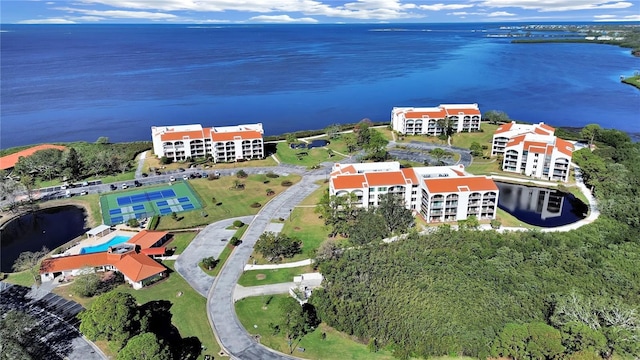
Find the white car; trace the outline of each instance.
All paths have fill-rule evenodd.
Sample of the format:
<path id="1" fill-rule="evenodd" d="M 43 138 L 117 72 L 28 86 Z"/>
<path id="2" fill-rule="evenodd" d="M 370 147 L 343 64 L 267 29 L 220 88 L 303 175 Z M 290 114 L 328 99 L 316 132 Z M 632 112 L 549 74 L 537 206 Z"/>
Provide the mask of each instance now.
<path id="1" fill-rule="evenodd" d="M 182 176 L 183 180 L 187 181 L 189 177 L 185 174 L 185 175 Z"/>
<path id="2" fill-rule="evenodd" d="M 122 189 L 127 189 L 128 187 L 129 186 L 125 183 L 122 184 Z"/>
<path id="3" fill-rule="evenodd" d="M 170 182 L 175 182 L 175 180 L 176 180 L 174 176 L 170 176 Z"/>
<path id="4" fill-rule="evenodd" d="M 81 196 L 89 194 L 88 193 L 88 191 L 84 190 L 80 192 L 80 194 Z"/>

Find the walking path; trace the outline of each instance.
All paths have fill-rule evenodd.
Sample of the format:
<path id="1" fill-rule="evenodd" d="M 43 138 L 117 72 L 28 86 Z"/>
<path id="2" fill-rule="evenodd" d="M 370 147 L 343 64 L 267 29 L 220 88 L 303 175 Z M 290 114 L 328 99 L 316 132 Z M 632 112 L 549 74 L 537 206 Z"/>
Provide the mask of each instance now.
<path id="1" fill-rule="evenodd" d="M 244 269 L 245 271 L 252 270 L 265 270 L 272 269 L 287 268 L 291 268 L 305 266 L 312 264 L 312 259 L 307 259 L 301 261 L 288 263 L 278 264 L 253 265 L 249 264 L 245 265 Z"/>
<path id="2" fill-rule="evenodd" d="M 216 278 L 208 293 L 207 308 L 208 315 L 217 339 L 223 349 L 234 358 L 241 359 L 260 359 L 264 360 L 281 359 L 295 359 L 295 358 L 267 348 L 259 344 L 249 335 L 236 317 L 234 305 L 234 294 L 237 282 L 253 250 L 254 245 L 258 238 L 265 230 L 272 219 L 287 218 L 294 206 L 313 192 L 319 186 L 314 182 L 326 178 L 324 172 L 306 173 L 301 181 L 267 203 L 251 222 L 242 239 L 243 243 L 235 249 Z"/>
<path id="3" fill-rule="evenodd" d="M 138 158 L 138 164 L 137 169 L 135 173 L 135 177 L 136 179 L 142 177 L 142 175 L 144 164 L 148 151 L 141 152 Z"/>

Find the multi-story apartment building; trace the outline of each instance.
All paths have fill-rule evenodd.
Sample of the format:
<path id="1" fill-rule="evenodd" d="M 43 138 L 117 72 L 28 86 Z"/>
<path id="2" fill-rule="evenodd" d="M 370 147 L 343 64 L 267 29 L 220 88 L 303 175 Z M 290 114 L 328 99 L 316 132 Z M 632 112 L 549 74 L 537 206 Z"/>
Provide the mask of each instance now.
<path id="1" fill-rule="evenodd" d="M 480 131 L 481 114 L 477 104 L 442 104 L 437 107 L 394 107 L 391 114 L 391 122 L 393 130 L 409 135 L 424 135 L 437 136 L 442 134 L 443 130 L 438 121 L 448 118 L 453 129 L 457 132 L 469 132 Z"/>
<path id="2" fill-rule="evenodd" d="M 240 160 L 259 159 L 264 157 L 263 129 L 261 123 L 244 125 L 203 128 L 200 124 L 169 126 L 155 126 L 151 128 L 152 134 L 154 154 L 160 157 L 165 156 L 175 161 L 184 160 L 191 157 L 202 157 L 211 156 L 215 162 L 232 162 Z"/>
<path id="3" fill-rule="evenodd" d="M 543 123 L 532 125 L 517 124 L 513 122 L 499 127 L 493 137 L 492 155 L 503 155 L 502 171 L 519 173 L 536 178 L 567 182 L 569 177 L 569 169 L 574 148 L 572 143 L 554 136 L 555 129 Z"/>
<path id="4" fill-rule="evenodd" d="M 503 124 L 497 128 L 493 136 L 492 143 L 492 148 L 491 155 L 494 156 L 504 153 L 506 145 L 510 139 L 516 136 L 528 133 L 533 133 L 541 135 L 554 135 L 555 129 L 552 127 L 541 122 L 538 124 L 518 124 L 514 121 L 509 123 Z"/>
<path id="5" fill-rule="evenodd" d="M 330 179 L 330 195 L 342 196 L 351 193 L 355 195 L 357 206 L 366 208 L 378 206 L 382 194 L 392 193 L 404 199 L 406 207 L 422 215 L 427 222 L 439 222 L 463 220 L 473 214 L 479 219 L 494 219 L 496 215 L 499 191 L 493 180 L 484 176 L 476 176 L 466 173 L 463 166 L 449 166 L 401 168 L 399 162 L 386 162 L 384 163 L 347 164 L 334 164 Z"/>

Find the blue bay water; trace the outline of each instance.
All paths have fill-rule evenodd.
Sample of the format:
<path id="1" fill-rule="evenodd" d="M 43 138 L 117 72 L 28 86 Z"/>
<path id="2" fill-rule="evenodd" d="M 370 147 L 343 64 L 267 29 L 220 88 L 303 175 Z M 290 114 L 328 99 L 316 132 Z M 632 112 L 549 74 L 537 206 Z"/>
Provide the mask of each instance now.
<path id="1" fill-rule="evenodd" d="M 629 49 L 597 44 L 511 44 L 508 38 L 490 38 L 485 35 L 500 32 L 498 24 L 456 24 L 360 25 L 238 25 L 197 27 L 185 25 L 5 25 L 0 36 L 1 73 L 0 148 L 33 143 L 82 140 L 93 141 L 105 135 L 113 141 L 150 140 L 150 126 L 197 123 L 209 126 L 262 121 L 267 135 L 305 129 L 318 129 L 333 123 L 352 123 L 367 118 L 377 121 L 388 121 L 393 106 L 433 106 L 443 103 L 473 102 L 479 104 L 482 111 L 499 108 L 518 120 L 576 127 L 591 123 L 640 134 L 640 91 L 619 81 L 619 75 L 630 75 L 640 69 L 640 59 L 630 55 Z"/>

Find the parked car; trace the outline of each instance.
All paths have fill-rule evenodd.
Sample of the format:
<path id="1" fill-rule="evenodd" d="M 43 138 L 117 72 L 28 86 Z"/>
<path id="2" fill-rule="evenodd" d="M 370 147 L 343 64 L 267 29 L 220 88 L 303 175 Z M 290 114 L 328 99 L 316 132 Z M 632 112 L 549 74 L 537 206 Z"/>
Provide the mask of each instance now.
<path id="1" fill-rule="evenodd" d="M 126 183 L 124 183 L 121 185 L 122 189 L 127 189 L 128 188 L 128 184 Z"/>
<path id="2" fill-rule="evenodd" d="M 80 194 L 81 196 L 86 195 L 88 195 L 88 191 L 84 190 L 80 192 Z"/>
<path id="3" fill-rule="evenodd" d="M 180 172 L 184 172 L 186 170 L 183 168 L 178 168 L 179 173 Z"/>
<path id="4" fill-rule="evenodd" d="M 134 181 L 134 186 L 137 187 L 139 187 L 143 185 L 137 180 Z"/>
<path id="5" fill-rule="evenodd" d="M 112 190 L 116 190 L 117 188 L 117 186 L 113 184 L 110 184 L 110 189 Z"/>
<path id="6" fill-rule="evenodd" d="M 148 178 L 148 174 L 146 173 L 142 173 L 141 176 L 146 178 L 147 176 Z"/>
<path id="7" fill-rule="evenodd" d="M 174 182 L 176 180 L 174 176 L 170 176 L 169 180 L 171 181 L 169 182 Z"/>
<path id="8" fill-rule="evenodd" d="M 89 186 L 89 185 L 88 181 L 84 181 L 82 184 L 83 188 L 85 186 Z"/>
<path id="9" fill-rule="evenodd" d="M 188 175 L 185 174 L 181 177 L 183 177 L 183 181 L 184 179 L 185 181 L 189 179 Z"/>

